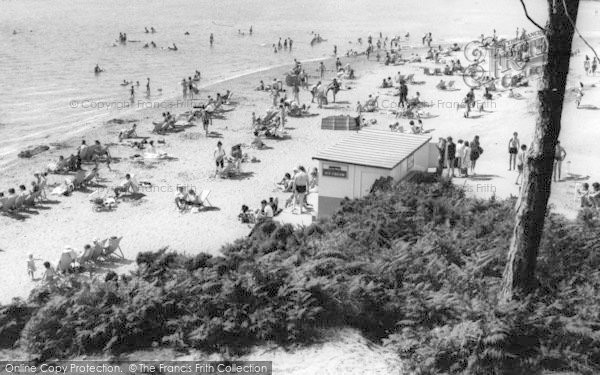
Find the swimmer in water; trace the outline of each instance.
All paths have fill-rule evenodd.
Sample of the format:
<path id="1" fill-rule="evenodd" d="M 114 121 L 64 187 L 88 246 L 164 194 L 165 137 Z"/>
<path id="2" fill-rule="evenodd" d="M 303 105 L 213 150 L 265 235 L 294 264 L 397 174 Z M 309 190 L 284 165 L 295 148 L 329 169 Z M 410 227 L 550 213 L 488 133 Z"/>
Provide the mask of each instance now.
<path id="1" fill-rule="evenodd" d="M 130 92 L 131 96 L 132 99 L 135 95 L 135 90 L 133 85 L 132 84 Z"/>
<path id="2" fill-rule="evenodd" d="M 150 78 L 147 78 L 146 90 L 147 94 L 150 94 Z"/>
<path id="3" fill-rule="evenodd" d="M 152 41 L 150 42 L 152 43 L 150 43 L 153 48 L 156 48 L 157 47 L 155 43 Z"/>
<path id="4" fill-rule="evenodd" d="M 253 27 L 251 26 L 250 25 L 249 34 L 252 35 L 253 31 Z"/>
<path id="5" fill-rule="evenodd" d="M 209 42 L 210 40 L 210 44 L 212 47 L 214 40 L 214 36 L 212 32 L 210 35 Z"/>
<path id="6" fill-rule="evenodd" d="M 145 44 L 144 44 L 143 48 L 149 48 L 149 44 L 147 43 Z"/>
<path id="7" fill-rule="evenodd" d="M 151 27 L 151 33 L 156 33 L 156 29 L 155 31 L 154 27 Z"/>
<path id="8" fill-rule="evenodd" d="M 145 33 L 149 33 L 149 31 L 147 27 L 145 27 Z"/>
<path id="9" fill-rule="evenodd" d="M 190 35 L 190 33 L 186 31 L 184 34 L 185 35 Z"/>

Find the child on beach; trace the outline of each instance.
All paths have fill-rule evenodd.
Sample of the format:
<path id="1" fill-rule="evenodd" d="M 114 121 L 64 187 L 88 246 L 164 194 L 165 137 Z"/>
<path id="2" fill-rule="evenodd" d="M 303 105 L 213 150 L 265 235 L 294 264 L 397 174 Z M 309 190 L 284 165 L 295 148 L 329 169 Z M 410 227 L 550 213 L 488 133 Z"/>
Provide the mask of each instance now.
<path id="1" fill-rule="evenodd" d="M 29 255 L 26 261 L 28 277 L 29 275 L 32 280 L 34 279 L 34 274 L 36 270 L 35 261 L 38 260 L 43 260 L 41 259 L 35 258 L 34 259 L 33 254 L 29 254 Z"/>

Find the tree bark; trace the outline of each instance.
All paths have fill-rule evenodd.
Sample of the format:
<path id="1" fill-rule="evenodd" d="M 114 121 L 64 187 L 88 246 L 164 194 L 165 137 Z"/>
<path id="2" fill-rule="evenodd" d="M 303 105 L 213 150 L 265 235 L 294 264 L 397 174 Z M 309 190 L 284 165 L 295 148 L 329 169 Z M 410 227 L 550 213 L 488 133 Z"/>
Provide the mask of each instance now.
<path id="1" fill-rule="evenodd" d="M 569 67 L 574 29 L 567 16 L 561 0 L 548 0 L 549 8 L 549 17 L 545 32 L 548 44 L 547 61 L 544 67 L 540 88 L 538 92 L 538 117 L 536 122 L 535 135 L 528 153 L 524 173 L 524 177 L 516 207 L 516 219 L 508 255 L 508 260 L 504 271 L 500 301 L 507 302 L 527 294 L 535 288 L 536 282 L 535 275 L 536 261 L 544 224 L 551 186 L 555 149 L 561 126 L 561 120 L 566 83 Z M 568 13 L 572 20 L 576 23 L 579 0 L 566 0 Z"/>

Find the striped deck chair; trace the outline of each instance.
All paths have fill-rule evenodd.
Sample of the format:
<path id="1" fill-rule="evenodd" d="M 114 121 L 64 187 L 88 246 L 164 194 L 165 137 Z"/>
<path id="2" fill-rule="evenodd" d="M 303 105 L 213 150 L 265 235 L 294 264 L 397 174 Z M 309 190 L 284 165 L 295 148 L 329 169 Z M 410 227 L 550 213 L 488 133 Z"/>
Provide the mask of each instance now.
<path id="1" fill-rule="evenodd" d="M 108 239 L 108 243 L 107 244 L 104 248 L 103 257 L 106 258 L 114 254 L 115 255 L 123 259 L 125 258 L 121 248 L 120 247 L 120 243 L 123 237 L 119 237 L 113 236 Z M 119 251 L 120 255 L 116 253 L 117 249 Z"/>

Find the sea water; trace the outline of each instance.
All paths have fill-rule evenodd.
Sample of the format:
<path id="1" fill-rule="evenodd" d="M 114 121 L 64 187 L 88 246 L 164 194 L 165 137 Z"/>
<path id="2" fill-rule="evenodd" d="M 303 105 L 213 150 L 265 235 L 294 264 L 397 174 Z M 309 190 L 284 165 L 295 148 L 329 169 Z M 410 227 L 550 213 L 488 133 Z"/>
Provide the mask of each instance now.
<path id="1" fill-rule="evenodd" d="M 420 46 L 424 32 L 432 32 L 434 43 L 467 42 L 482 34 L 491 35 L 494 27 L 498 34 L 512 37 L 517 27 L 533 28 L 526 19 L 518 0 L 432 0 L 418 1 L 396 0 L 373 1 L 369 0 L 219 0 L 101 0 L 0 0 L 0 168 L 10 163 L 20 149 L 42 143 L 47 136 L 67 136 L 109 119 L 130 115 L 139 109 L 137 103 L 129 106 L 130 86 L 120 86 L 122 80 L 139 81 L 136 98 L 143 99 L 142 107 L 181 95 L 181 78 L 192 76 L 196 69 L 202 72 L 201 86 L 275 66 L 290 64 L 294 58 L 302 60 L 330 57 L 336 44 L 340 55 L 351 49 L 363 51 L 367 45 L 359 46 L 356 39 L 370 35 L 377 39 L 380 32 L 385 36 L 410 34 L 406 45 Z M 528 1 L 530 15 L 541 23 L 545 23 L 546 0 Z M 293 51 L 273 52 L 272 45 L 280 39 L 293 38 Z M 309 45 L 314 33 L 318 33 L 328 41 L 314 46 Z M 126 32 L 129 42 L 121 45 L 117 40 L 120 32 Z M 151 95 L 145 96 L 146 77 L 151 79 Z M 107 71 L 98 75 L 92 73 L 96 64 Z M 157 29 L 155 34 L 145 34 L 144 27 Z M 141 48 L 153 40 L 158 48 Z M 215 38 L 213 47 L 208 43 L 211 32 Z M 175 42 L 179 51 L 167 50 Z M 255 33 L 249 37 L 250 25 Z"/>

